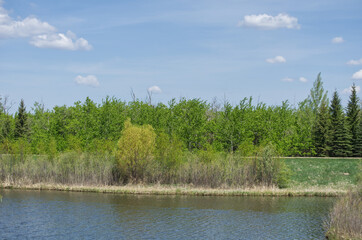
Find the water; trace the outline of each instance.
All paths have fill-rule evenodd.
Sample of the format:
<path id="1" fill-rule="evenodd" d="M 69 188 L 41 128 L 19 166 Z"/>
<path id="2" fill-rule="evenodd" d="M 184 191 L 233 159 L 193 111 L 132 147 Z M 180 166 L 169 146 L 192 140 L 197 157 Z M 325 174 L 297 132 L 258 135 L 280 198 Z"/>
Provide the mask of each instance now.
<path id="1" fill-rule="evenodd" d="M 3 199 L 0 205 L 0 239 L 320 239 L 324 239 L 323 221 L 335 199 L 331 198 L 305 197 L 217 197 L 193 196 L 163 196 L 117 195 L 110 194 L 40 191 L 0 190 Z"/>

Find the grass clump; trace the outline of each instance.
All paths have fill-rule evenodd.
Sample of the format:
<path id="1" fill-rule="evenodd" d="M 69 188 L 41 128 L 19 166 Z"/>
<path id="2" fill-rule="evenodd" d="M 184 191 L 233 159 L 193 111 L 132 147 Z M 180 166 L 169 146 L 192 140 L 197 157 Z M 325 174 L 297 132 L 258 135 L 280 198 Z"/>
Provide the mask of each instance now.
<path id="1" fill-rule="evenodd" d="M 362 192 L 360 188 L 359 191 L 350 192 L 346 195 L 338 200 L 335 204 L 330 213 L 329 220 L 325 223 L 325 227 L 327 230 L 326 236 L 330 239 L 362 239 Z"/>

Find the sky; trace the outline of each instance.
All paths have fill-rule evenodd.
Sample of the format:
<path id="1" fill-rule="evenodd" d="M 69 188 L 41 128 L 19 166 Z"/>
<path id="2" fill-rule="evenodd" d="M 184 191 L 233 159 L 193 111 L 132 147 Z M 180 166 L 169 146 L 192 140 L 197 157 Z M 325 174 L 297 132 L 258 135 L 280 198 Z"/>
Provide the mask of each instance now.
<path id="1" fill-rule="evenodd" d="M 199 98 L 210 102 L 215 98 L 221 102 L 227 100 L 234 105 L 244 98 L 252 96 L 254 100 L 276 106 L 287 100 L 294 105 L 306 98 L 319 72 L 330 98 L 333 91 L 337 90 L 345 106 L 348 101 L 351 85 L 355 83 L 361 99 L 362 73 L 362 1 L 358 0 L 261 0 L 257 1 L 241 0 L 206 1 L 182 0 L 133 0 L 116 1 L 78 0 L 49 1 L 43 0 L 0 0 L 0 96 L 8 96 L 14 106 L 12 110 L 16 112 L 19 101 L 23 98 L 29 111 L 35 102 L 40 102 L 50 109 L 57 105 L 71 105 L 88 97 L 99 104 L 107 95 L 127 101 L 132 100 L 131 91 L 139 99 L 144 100 L 149 92 L 154 103 L 166 103 L 173 98 Z"/>

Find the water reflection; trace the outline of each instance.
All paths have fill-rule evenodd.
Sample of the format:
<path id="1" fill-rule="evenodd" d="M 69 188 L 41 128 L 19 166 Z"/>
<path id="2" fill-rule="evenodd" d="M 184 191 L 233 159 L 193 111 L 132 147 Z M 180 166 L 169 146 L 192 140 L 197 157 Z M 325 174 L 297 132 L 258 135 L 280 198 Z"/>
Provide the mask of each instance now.
<path id="1" fill-rule="evenodd" d="M 333 202 L 333 198 L 302 197 L 298 198 L 276 197 L 217 197 L 185 196 L 165 196 L 123 195 L 88 193 L 74 193 L 60 192 L 3 190 L 0 194 L 3 195 L 3 201 L 0 205 L 0 239 L 27 238 L 65 239 L 84 238 L 97 239 L 101 238 L 114 239 L 246 239 L 323 239 L 322 222 Z"/>

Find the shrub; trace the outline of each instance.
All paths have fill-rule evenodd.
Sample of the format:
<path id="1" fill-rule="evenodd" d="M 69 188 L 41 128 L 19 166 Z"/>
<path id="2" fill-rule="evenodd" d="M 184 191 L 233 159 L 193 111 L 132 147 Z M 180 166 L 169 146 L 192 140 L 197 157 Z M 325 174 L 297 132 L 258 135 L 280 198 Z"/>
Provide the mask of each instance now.
<path id="1" fill-rule="evenodd" d="M 143 179 L 145 171 L 146 166 L 151 162 L 154 157 L 155 145 L 155 141 L 156 135 L 153 128 L 149 125 L 137 126 L 132 124 L 128 118 L 125 122 L 121 137 L 118 142 L 116 154 L 116 158 L 118 159 L 119 166 L 125 180 L 138 181 Z"/>
<path id="2" fill-rule="evenodd" d="M 149 169 L 149 174 L 153 175 L 152 172 L 157 172 L 159 176 L 158 179 L 153 176 L 151 181 L 164 182 L 169 183 L 171 179 L 175 176 L 176 170 L 180 167 L 183 156 L 183 145 L 181 141 L 177 137 L 173 136 L 170 137 L 169 135 L 162 131 L 157 134 L 156 141 L 155 160 L 151 169 Z M 154 168 L 158 168 L 158 172 L 156 169 Z"/>
<path id="3" fill-rule="evenodd" d="M 261 150 L 258 154 L 258 156 L 254 159 L 252 172 L 254 173 L 255 180 L 254 182 L 258 185 L 262 185 L 269 186 L 276 185 L 281 188 L 286 188 L 289 181 L 290 175 L 290 171 L 287 167 L 286 164 L 277 157 L 274 149 L 272 146 L 268 145 Z"/>

